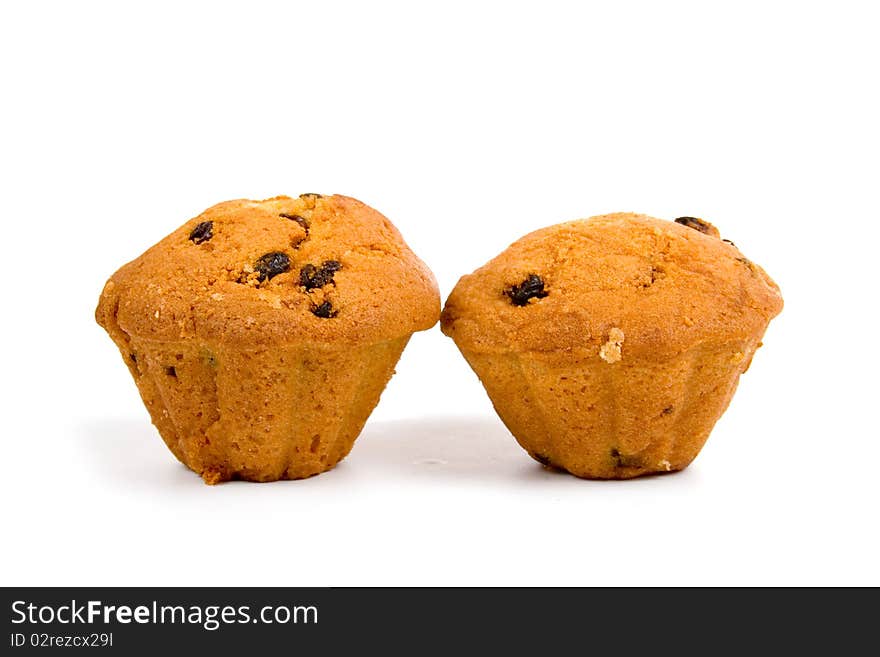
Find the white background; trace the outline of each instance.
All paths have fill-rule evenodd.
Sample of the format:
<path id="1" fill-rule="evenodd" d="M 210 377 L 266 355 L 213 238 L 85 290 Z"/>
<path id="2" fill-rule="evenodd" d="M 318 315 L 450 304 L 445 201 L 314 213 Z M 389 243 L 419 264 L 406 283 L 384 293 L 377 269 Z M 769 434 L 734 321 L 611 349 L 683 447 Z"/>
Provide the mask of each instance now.
<path id="1" fill-rule="evenodd" d="M 555 3 L 536 3 L 239 3 L 4 3 L 0 12 L 0 179 L 2 186 L 2 458 L 0 583 L 10 585 L 381 585 L 880 584 L 878 562 L 877 285 L 879 112 L 877 19 L 869 2 L 643 3 Z M 92 317 L 103 282 L 116 268 L 207 207 L 220 200 L 308 192 L 351 194 L 384 212 L 437 275 L 444 299 L 456 281 L 530 230 L 569 219 L 625 209 L 670 218 L 686 214 L 708 218 L 779 282 L 787 304 L 697 462 L 679 475 L 624 482 L 590 482 L 544 471 L 519 448 L 495 415 L 477 379 L 438 328 L 416 335 L 354 450 L 336 470 L 304 482 L 208 486 L 173 459 L 152 427 L 117 351 Z"/>

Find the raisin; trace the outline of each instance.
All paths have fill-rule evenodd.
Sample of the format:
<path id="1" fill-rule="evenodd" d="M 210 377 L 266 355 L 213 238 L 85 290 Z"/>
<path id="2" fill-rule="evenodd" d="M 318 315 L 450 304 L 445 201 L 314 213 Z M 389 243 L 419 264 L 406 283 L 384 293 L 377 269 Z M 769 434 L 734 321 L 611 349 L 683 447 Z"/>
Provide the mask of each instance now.
<path id="1" fill-rule="evenodd" d="M 551 460 L 546 456 L 542 454 L 538 453 L 533 453 L 532 456 L 541 464 L 545 466 L 552 466 Z"/>
<path id="2" fill-rule="evenodd" d="M 322 266 L 318 267 L 311 264 L 307 264 L 301 269 L 300 276 L 300 285 L 309 290 L 322 287 L 333 282 L 334 274 L 342 268 L 342 264 L 334 260 L 323 261 Z"/>
<path id="3" fill-rule="evenodd" d="M 510 298 L 512 304 L 519 306 L 525 306 L 531 298 L 543 298 L 549 295 L 544 289 L 544 282 L 540 277 L 534 274 L 530 274 L 523 282 L 518 285 L 514 285 L 503 293 Z"/>
<path id="4" fill-rule="evenodd" d="M 674 407 L 672 406 L 668 406 L 662 410 L 661 415 L 668 415 L 673 413 Z"/>
<path id="5" fill-rule="evenodd" d="M 165 368 L 165 373 L 169 376 L 176 378 L 177 377 L 176 368 L 173 366 L 169 366 Z"/>
<path id="6" fill-rule="evenodd" d="M 313 306 L 310 311 L 316 316 L 320 318 L 333 318 L 338 314 L 337 311 L 334 311 L 332 305 L 329 301 L 324 301 L 323 303 L 317 306 Z"/>
<path id="7" fill-rule="evenodd" d="M 734 242 L 732 240 L 726 239 L 722 239 L 722 241 L 730 245 L 735 247 L 736 246 Z"/>
<path id="8" fill-rule="evenodd" d="M 615 467 L 624 468 L 622 467 L 639 468 L 643 467 L 643 463 L 640 457 L 635 455 L 629 455 L 621 454 L 617 448 L 612 448 L 610 452 L 611 457 L 613 458 Z"/>
<path id="9" fill-rule="evenodd" d="M 312 198 L 316 199 L 323 198 L 323 195 L 315 193 L 303 193 L 305 194 L 300 194 L 300 198 Z"/>
<path id="10" fill-rule="evenodd" d="M 132 362 L 132 363 L 136 364 L 137 362 L 137 357 L 135 353 L 129 353 L 129 357 Z"/>
<path id="11" fill-rule="evenodd" d="M 286 272 L 290 269 L 290 259 L 288 255 L 282 252 L 270 252 L 260 257 L 253 266 L 258 275 L 258 280 L 261 282 L 270 279 L 279 274 Z"/>
<path id="12" fill-rule="evenodd" d="M 308 290 L 317 287 L 321 287 L 321 285 L 316 285 L 314 283 L 319 271 L 320 270 L 311 264 L 307 264 L 301 268 L 300 275 L 300 285 L 304 287 Z"/>
<path id="13" fill-rule="evenodd" d="M 303 217 L 298 215 L 285 213 L 280 213 L 279 216 L 283 218 L 291 220 L 299 224 L 308 235 L 309 229 L 309 224 L 307 220 Z"/>
<path id="14" fill-rule="evenodd" d="M 711 234 L 712 230 L 711 225 L 698 218 L 685 216 L 674 219 L 675 223 L 680 224 L 699 231 L 706 234 Z"/>
<path id="15" fill-rule="evenodd" d="M 213 221 L 206 221 L 198 224 L 191 232 L 188 239 L 198 245 L 209 240 L 213 237 Z"/>

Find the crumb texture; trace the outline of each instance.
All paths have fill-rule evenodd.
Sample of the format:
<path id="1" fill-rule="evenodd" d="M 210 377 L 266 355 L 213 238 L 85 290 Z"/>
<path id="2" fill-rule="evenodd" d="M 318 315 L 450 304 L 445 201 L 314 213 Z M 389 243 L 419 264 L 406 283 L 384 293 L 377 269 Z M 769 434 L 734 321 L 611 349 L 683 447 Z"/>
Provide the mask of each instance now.
<path id="1" fill-rule="evenodd" d="M 608 341 L 600 347 L 599 355 L 601 359 L 608 363 L 614 363 L 619 362 L 622 358 L 622 345 L 626 335 L 618 328 L 612 328 L 609 332 Z"/>

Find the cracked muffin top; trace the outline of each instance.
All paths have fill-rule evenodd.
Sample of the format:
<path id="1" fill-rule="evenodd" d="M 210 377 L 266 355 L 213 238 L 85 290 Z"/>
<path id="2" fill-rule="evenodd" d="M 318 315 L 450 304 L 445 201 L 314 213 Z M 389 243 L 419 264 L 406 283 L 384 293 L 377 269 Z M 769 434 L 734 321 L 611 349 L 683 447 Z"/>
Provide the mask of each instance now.
<path id="1" fill-rule="evenodd" d="M 397 229 L 381 214 L 355 199 L 338 195 L 303 194 L 298 198 L 281 196 L 261 201 L 235 200 L 217 204 L 191 220 L 131 262 L 119 269 L 105 285 L 95 316 L 104 329 L 119 329 L 138 338 L 171 341 L 194 337 L 208 341 L 261 345 L 281 343 L 370 343 L 394 338 L 433 326 L 439 315 L 439 293 L 432 273 L 407 246 Z"/>
<path id="2" fill-rule="evenodd" d="M 674 355 L 701 342 L 745 339 L 762 333 L 770 319 L 783 309 L 779 288 L 761 268 L 745 258 L 732 242 L 721 240 L 717 228 L 695 217 L 681 217 L 673 222 L 635 214 L 617 213 L 554 225 L 526 235 L 473 274 L 462 277 L 447 300 L 441 319 L 443 332 L 465 348 L 478 352 L 532 351 L 536 352 L 569 351 L 595 353 L 608 362 L 620 361 L 622 349 L 633 354 Z"/>

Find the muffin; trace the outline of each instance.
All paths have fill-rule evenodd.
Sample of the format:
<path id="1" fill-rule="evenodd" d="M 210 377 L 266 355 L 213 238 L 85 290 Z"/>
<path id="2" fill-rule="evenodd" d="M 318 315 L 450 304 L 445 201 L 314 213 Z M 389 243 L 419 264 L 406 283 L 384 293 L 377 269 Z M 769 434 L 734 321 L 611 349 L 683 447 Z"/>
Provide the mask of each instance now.
<path id="1" fill-rule="evenodd" d="M 113 274 L 101 294 L 95 317 L 118 347 L 154 423 L 173 455 L 211 484 L 234 478 L 255 481 L 304 478 L 326 471 L 345 457 L 377 402 L 412 332 L 431 328 L 439 318 L 440 298 L 433 274 L 410 250 L 395 227 L 381 214 L 357 200 L 339 195 L 304 194 L 298 198 L 281 196 L 261 201 L 235 200 L 214 205 Z"/>
<path id="2" fill-rule="evenodd" d="M 451 337 L 483 384 L 499 416 L 523 448 L 538 462 L 585 478 L 618 479 L 681 470 L 695 458 L 732 397 L 741 374 L 746 371 L 771 319 L 781 311 L 783 303 L 777 285 L 730 241 L 720 240 L 717 228 L 699 218 L 681 217 L 673 222 L 623 212 L 551 226 L 525 236 L 477 271 L 460 279 L 447 301 L 441 317 L 442 332 Z"/>

